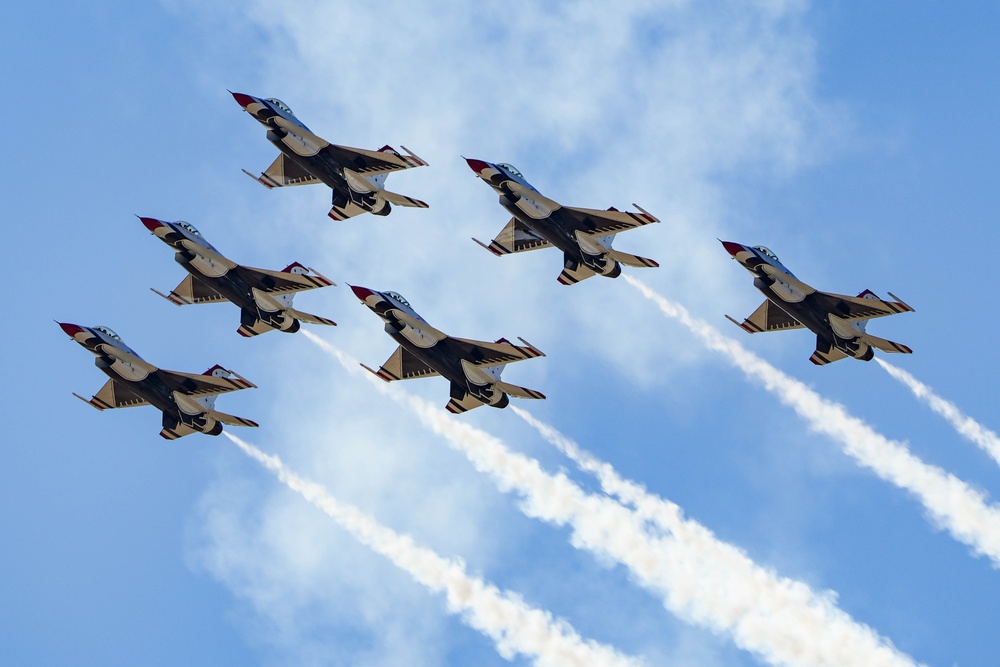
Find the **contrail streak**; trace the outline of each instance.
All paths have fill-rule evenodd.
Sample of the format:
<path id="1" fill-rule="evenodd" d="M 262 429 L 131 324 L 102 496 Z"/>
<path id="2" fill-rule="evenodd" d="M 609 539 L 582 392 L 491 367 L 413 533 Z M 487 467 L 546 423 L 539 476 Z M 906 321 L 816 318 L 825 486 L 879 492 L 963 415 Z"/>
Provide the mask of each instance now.
<path id="1" fill-rule="evenodd" d="M 531 607 L 519 595 L 498 588 L 466 573 L 462 560 L 447 559 L 426 548 L 416 545 L 410 536 L 395 533 L 355 507 L 336 500 L 320 485 L 302 478 L 292 471 L 276 455 L 269 455 L 225 430 L 225 435 L 245 453 L 276 475 L 280 481 L 332 518 L 360 542 L 388 559 L 430 590 L 445 593 L 449 612 L 461 615 L 465 623 L 492 639 L 500 655 L 509 661 L 522 654 L 541 667 L 557 667 L 572 666 L 637 667 L 643 663 L 596 642 L 582 639 L 567 622 L 553 617 L 551 613 Z"/>
<path id="2" fill-rule="evenodd" d="M 417 397 L 398 390 L 388 392 L 393 399 L 411 410 L 424 424 L 465 455 L 478 471 L 488 474 L 502 491 L 515 491 L 522 496 L 521 510 L 529 516 L 572 528 L 572 545 L 610 558 L 624 565 L 640 585 L 660 595 L 665 607 L 683 620 L 729 635 L 737 645 L 772 664 L 793 667 L 842 667 L 853 665 L 868 667 L 913 667 L 916 663 L 869 627 L 859 623 L 834 605 L 833 594 L 817 595 L 802 583 L 782 578 L 762 568 L 748 570 L 732 557 L 737 551 L 711 558 L 699 541 L 692 538 L 696 531 L 678 531 L 676 536 L 655 537 L 646 530 L 642 516 L 605 496 L 588 494 L 563 474 L 552 475 L 542 470 L 538 461 L 509 450 L 501 441 Z M 315 336 L 309 337 L 349 368 L 357 368 L 356 362 Z"/>
<path id="3" fill-rule="evenodd" d="M 697 585 L 709 590 L 725 591 L 734 616 L 743 614 L 747 623 L 758 622 L 753 616 L 763 610 L 807 605 L 811 611 L 828 616 L 828 627 L 846 626 L 833 631 L 845 638 L 860 627 L 867 640 L 875 637 L 874 631 L 858 624 L 833 604 L 834 594 L 818 595 L 805 584 L 786 578 L 758 565 L 742 549 L 718 539 L 709 529 L 694 520 L 685 518 L 682 509 L 674 503 L 647 491 L 641 484 L 622 478 L 611 464 L 597 458 L 550 425 L 539 420 L 521 408 L 510 406 L 512 410 L 578 466 L 580 470 L 596 475 L 605 493 L 634 508 L 637 516 L 655 526 L 659 534 L 671 537 L 685 546 L 699 571 Z M 807 625 L 801 629 L 804 635 L 815 630 Z M 795 620 L 805 618 L 796 610 Z M 688 576 L 695 576 L 695 570 L 691 568 Z M 821 632 L 812 636 L 819 640 Z M 862 662 L 866 659 L 859 655 L 858 659 Z"/>
<path id="4" fill-rule="evenodd" d="M 624 274 L 625 280 L 658 306 L 665 315 L 680 322 L 696 335 L 707 348 L 721 353 L 748 377 L 759 382 L 807 421 L 813 430 L 826 435 L 841 443 L 846 453 L 879 476 L 916 496 L 936 523 L 945 529 L 957 540 L 971 547 L 974 553 L 991 559 L 995 568 L 1000 566 L 1000 507 L 988 502 L 985 494 L 938 467 L 926 463 L 911 453 L 904 443 L 890 440 L 873 430 L 868 424 L 849 414 L 842 405 L 825 399 L 804 384 L 790 377 L 746 349 L 736 341 L 721 334 L 709 324 L 693 317 L 681 306 L 669 301 L 638 280 Z"/>
<path id="5" fill-rule="evenodd" d="M 931 388 L 919 381 L 909 373 L 876 357 L 875 361 L 894 378 L 906 386 L 919 399 L 925 403 L 936 413 L 945 419 L 958 433 L 984 450 L 1000 465 L 1000 437 L 992 431 L 965 414 L 954 404 L 936 395 Z"/>

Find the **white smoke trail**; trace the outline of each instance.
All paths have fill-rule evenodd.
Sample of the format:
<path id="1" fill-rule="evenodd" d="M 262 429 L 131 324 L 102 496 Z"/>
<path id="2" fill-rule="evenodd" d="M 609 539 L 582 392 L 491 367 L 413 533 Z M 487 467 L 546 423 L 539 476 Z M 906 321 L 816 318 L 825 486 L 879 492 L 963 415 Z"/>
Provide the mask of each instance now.
<path id="1" fill-rule="evenodd" d="M 984 450 L 1000 465 L 1000 437 L 992 431 L 965 414 L 954 404 L 936 395 L 931 388 L 919 381 L 909 373 L 876 357 L 875 361 L 894 378 L 906 386 L 916 397 L 924 402 L 936 413 L 945 419 L 958 433 Z"/>
<path id="2" fill-rule="evenodd" d="M 641 515 L 604 496 L 587 494 L 563 474 L 552 475 L 543 471 L 537 461 L 509 450 L 501 441 L 418 398 L 401 391 L 388 391 L 391 397 L 414 412 L 420 420 L 468 457 L 476 469 L 491 476 L 502 491 L 516 490 L 523 498 L 522 509 L 527 515 L 572 528 L 573 545 L 609 557 L 627 567 L 638 583 L 660 595 L 666 608 L 682 619 L 727 635 L 740 647 L 775 665 L 794 667 L 843 667 L 854 665 L 869 667 L 913 667 L 916 663 L 866 625 L 857 622 L 835 606 L 834 594 L 817 595 L 807 586 L 756 566 L 747 569 L 747 559 L 737 549 L 710 551 L 696 530 L 680 530 L 673 536 L 655 537 L 646 532 Z M 309 337 L 351 370 L 358 364 L 316 336 Z"/>
<path id="3" fill-rule="evenodd" d="M 790 377 L 746 349 L 736 341 L 721 334 L 709 324 L 693 317 L 681 306 L 669 301 L 635 278 L 624 274 L 624 279 L 657 305 L 665 315 L 680 322 L 690 330 L 710 349 L 721 353 L 750 378 L 758 381 L 806 420 L 812 429 L 839 441 L 847 454 L 882 478 L 908 491 L 918 498 L 933 519 L 956 539 L 970 546 L 975 554 L 990 557 L 995 567 L 1000 567 L 1000 507 L 988 502 L 984 494 L 953 475 L 914 456 L 903 443 L 887 439 L 861 420 L 850 415 L 843 406 L 823 398 L 804 384 Z"/>
<path id="4" fill-rule="evenodd" d="M 555 618 L 548 612 L 531 607 L 518 595 L 500 589 L 466 573 L 463 561 L 444 558 L 429 549 L 416 545 L 410 537 L 396 533 L 353 506 L 336 500 L 320 485 L 302 478 L 292 471 L 276 456 L 267 454 L 225 430 L 225 435 L 245 453 L 275 474 L 284 484 L 331 517 L 360 542 L 388 559 L 430 590 L 445 593 L 449 612 L 461 614 L 465 623 L 492 639 L 502 657 L 512 661 L 516 655 L 525 656 L 541 667 L 594 667 L 636 667 L 644 663 L 596 642 L 582 639 L 567 622 Z"/>

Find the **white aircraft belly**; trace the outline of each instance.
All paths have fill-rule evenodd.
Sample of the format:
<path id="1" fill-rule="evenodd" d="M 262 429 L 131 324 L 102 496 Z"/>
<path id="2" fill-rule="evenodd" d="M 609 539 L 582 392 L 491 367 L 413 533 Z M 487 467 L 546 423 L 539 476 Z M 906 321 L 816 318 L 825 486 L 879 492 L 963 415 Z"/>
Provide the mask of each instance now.
<path id="1" fill-rule="evenodd" d="M 422 348 L 429 348 L 434 346 L 438 339 L 426 333 L 419 329 L 407 324 L 400 333 L 408 340 L 415 345 Z"/>
<path id="2" fill-rule="evenodd" d="M 515 203 L 517 207 L 530 217 L 534 219 L 545 219 L 551 215 L 552 210 L 522 195 Z"/>
<path id="3" fill-rule="evenodd" d="M 483 386 L 494 383 L 494 379 L 480 368 L 464 359 L 460 361 L 467 379 L 472 383 L 479 386 Z"/>

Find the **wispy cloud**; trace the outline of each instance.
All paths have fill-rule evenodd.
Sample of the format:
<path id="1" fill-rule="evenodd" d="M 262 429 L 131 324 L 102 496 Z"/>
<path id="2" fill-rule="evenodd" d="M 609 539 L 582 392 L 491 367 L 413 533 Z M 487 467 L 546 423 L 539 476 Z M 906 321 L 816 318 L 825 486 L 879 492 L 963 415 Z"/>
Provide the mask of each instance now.
<path id="1" fill-rule="evenodd" d="M 532 517 L 573 528 L 572 544 L 625 565 L 639 584 L 660 595 L 666 608 L 684 620 L 730 636 L 737 645 L 775 665 L 808 666 L 828 665 L 911 666 L 917 664 L 869 627 L 858 623 L 834 605 L 832 595 L 818 596 L 802 583 L 778 577 L 760 567 L 747 568 L 748 559 L 736 549 L 705 549 L 710 531 L 682 522 L 667 523 L 680 529 L 665 537 L 652 536 L 644 529 L 644 516 L 606 497 L 588 494 L 563 474 L 553 475 L 543 471 L 538 461 L 510 450 L 499 440 L 417 397 L 391 387 L 386 393 L 413 412 L 423 424 L 444 438 L 467 457 L 477 470 L 490 476 L 502 491 L 515 491 L 523 498 L 522 511 Z M 310 338 L 349 369 L 358 369 L 357 361 L 311 333 Z"/>
<path id="2" fill-rule="evenodd" d="M 953 403 L 940 397 L 929 387 L 907 372 L 877 357 L 874 360 L 894 378 L 899 381 L 936 413 L 945 419 L 958 433 L 984 450 L 1000 465 L 1000 437 L 991 430 L 965 414 Z"/>
<path id="3" fill-rule="evenodd" d="M 811 428 L 840 442 L 847 454 L 882 478 L 911 493 L 922 503 L 932 518 L 956 539 L 970 546 L 975 553 L 990 558 L 995 567 L 1000 567 L 1000 508 L 989 502 L 984 494 L 953 475 L 923 461 L 911 453 L 904 443 L 887 439 L 861 420 L 849 414 L 843 406 L 823 398 L 804 384 L 788 376 L 705 322 L 691 316 L 685 308 L 664 298 L 642 282 L 624 274 L 625 280 L 658 306 L 663 314 L 683 324 L 707 347 L 721 354 L 750 378 L 760 383 L 806 420 Z"/>
<path id="4" fill-rule="evenodd" d="M 463 561 L 445 558 L 384 526 L 354 506 L 338 501 L 321 485 L 303 478 L 287 467 L 279 457 L 268 454 L 225 430 L 225 435 L 247 455 L 275 474 L 281 482 L 332 518 L 359 541 L 390 560 L 430 590 L 446 594 L 449 612 L 460 614 L 467 624 L 492 639 L 501 655 L 509 660 L 518 655 L 525 656 L 541 667 L 576 665 L 580 667 L 637 667 L 641 661 L 621 654 L 615 649 L 581 637 L 567 622 L 553 617 L 549 612 L 531 607 L 520 596 L 497 588 L 467 573 Z"/>

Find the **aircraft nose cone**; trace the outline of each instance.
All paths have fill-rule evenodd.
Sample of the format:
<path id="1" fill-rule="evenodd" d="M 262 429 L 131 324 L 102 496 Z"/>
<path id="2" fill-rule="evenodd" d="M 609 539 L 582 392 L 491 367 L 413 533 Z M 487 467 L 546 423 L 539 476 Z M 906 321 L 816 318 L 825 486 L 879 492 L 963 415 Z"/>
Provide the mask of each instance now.
<path id="1" fill-rule="evenodd" d="M 475 159 L 466 158 L 467 163 L 472 170 L 478 174 L 482 173 L 485 169 L 489 168 L 489 164 L 481 160 Z"/>
<path id="2" fill-rule="evenodd" d="M 68 336 L 73 337 L 77 334 L 84 331 L 83 327 L 75 324 L 69 323 L 58 323 L 61 328 Z"/>
<path id="3" fill-rule="evenodd" d="M 146 228 L 151 232 L 155 233 L 157 229 L 166 226 L 165 223 L 153 218 L 138 216 Z"/>
<path id="4" fill-rule="evenodd" d="M 245 109 L 249 105 L 255 102 L 255 98 L 246 94 L 238 93 L 230 91 L 235 100 Z"/>
<path id="5" fill-rule="evenodd" d="M 745 246 L 737 243 L 725 241 L 721 241 L 722 244 L 727 251 L 734 257 L 739 253 L 745 251 Z"/>
<path id="6" fill-rule="evenodd" d="M 356 286 L 351 285 L 350 287 L 354 293 L 360 300 L 365 301 L 367 298 L 375 293 L 374 291 L 364 287 Z"/>

